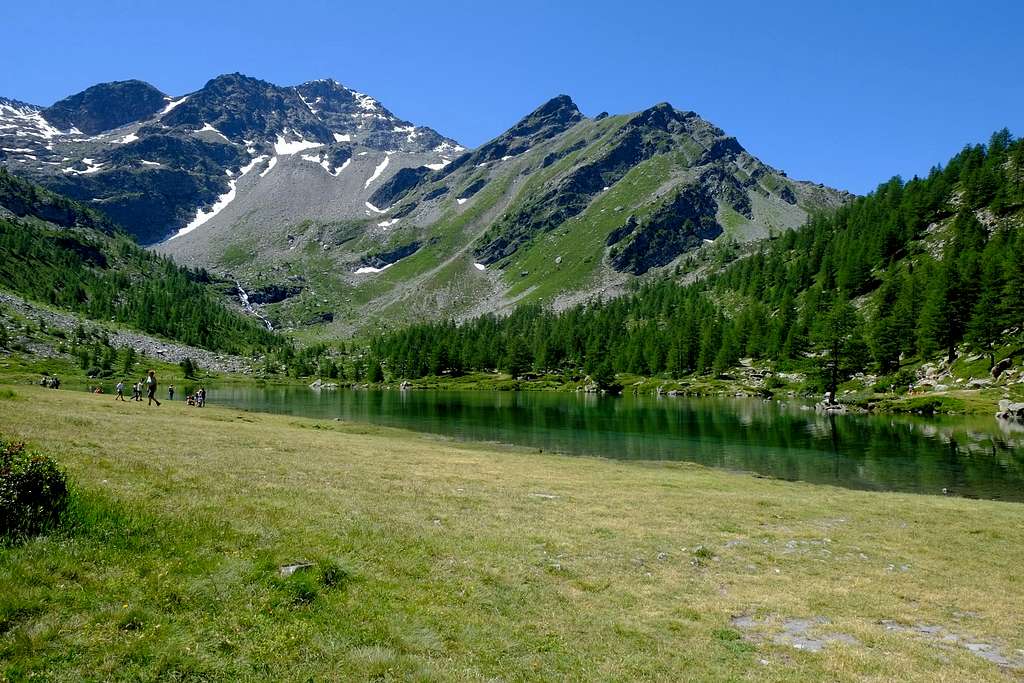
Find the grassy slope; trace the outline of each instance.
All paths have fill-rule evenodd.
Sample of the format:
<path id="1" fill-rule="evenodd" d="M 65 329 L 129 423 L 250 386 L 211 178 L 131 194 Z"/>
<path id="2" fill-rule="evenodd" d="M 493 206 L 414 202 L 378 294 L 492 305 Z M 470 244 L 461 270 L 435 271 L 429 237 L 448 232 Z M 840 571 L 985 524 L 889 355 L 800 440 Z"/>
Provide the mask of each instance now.
<path id="1" fill-rule="evenodd" d="M 778 680 L 1005 680 L 1003 671 L 960 647 L 943 647 L 916 635 L 885 630 L 879 620 L 942 625 L 977 642 L 999 643 L 1008 654 L 1024 646 L 1018 606 L 1024 603 L 1019 567 L 1024 566 L 1024 506 L 994 502 L 852 491 L 773 481 L 689 466 L 628 464 L 476 447 L 381 428 L 168 404 L 159 409 L 82 394 L 18 387 L 0 396 L 0 433 L 20 435 L 61 458 L 83 490 L 82 527 L 0 552 L 0 670 L 13 680 L 32 671 L 49 680 L 188 678 L 362 680 L 374 677 L 427 680 L 541 679 Z M 852 635 L 859 645 L 831 644 L 818 654 L 741 638 L 730 618 L 743 614 L 779 619 L 822 616 L 832 622 L 822 630 Z M 301 558 L 345 569 L 324 580 L 316 573 L 285 581 L 275 578 L 274 567 Z"/>

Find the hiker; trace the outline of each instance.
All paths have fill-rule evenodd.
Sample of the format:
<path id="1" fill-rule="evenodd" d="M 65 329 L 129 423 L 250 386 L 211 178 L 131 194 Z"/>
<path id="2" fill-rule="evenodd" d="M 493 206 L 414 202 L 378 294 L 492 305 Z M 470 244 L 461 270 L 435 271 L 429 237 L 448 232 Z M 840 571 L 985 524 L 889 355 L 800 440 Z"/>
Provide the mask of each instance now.
<path id="1" fill-rule="evenodd" d="M 116 393 L 115 400 L 120 400 L 123 402 L 125 401 L 123 393 L 124 391 L 124 384 L 123 379 L 117 383 L 116 388 Z"/>
<path id="2" fill-rule="evenodd" d="M 173 384 L 168 385 L 168 400 L 173 402 L 175 389 Z"/>
<path id="3" fill-rule="evenodd" d="M 197 393 L 197 403 L 198 407 L 204 407 L 205 405 L 206 392 L 204 387 L 200 387 Z"/>
<path id="4" fill-rule="evenodd" d="M 147 376 L 146 381 L 148 392 L 148 405 L 152 406 L 152 402 L 156 402 L 158 408 L 161 404 L 155 396 L 157 388 L 157 382 L 154 370 L 150 369 Z"/>
<path id="5" fill-rule="evenodd" d="M 59 389 L 60 387 L 60 382 L 59 377 L 55 376 L 54 375 L 52 381 L 53 385 L 52 385 L 54 389 Z"/>

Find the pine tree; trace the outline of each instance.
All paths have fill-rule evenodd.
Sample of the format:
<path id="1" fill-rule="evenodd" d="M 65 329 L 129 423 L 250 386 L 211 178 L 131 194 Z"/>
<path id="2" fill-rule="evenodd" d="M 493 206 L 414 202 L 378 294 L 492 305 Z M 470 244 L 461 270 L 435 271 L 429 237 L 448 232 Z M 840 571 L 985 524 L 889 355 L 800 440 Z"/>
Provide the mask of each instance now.
<path id="1" fill-rule="evenodd" d="M 967 340 L 974 346 L 988 355 L 990 369 L 995 365 L 995 346 L 1000 338 L 1003 327 L 1002 304 L 1002 291 L 1004 284 L 1002 280 L 1001 263 L 993 258 L 986 262 L 979 285 L 980 291 L 967 330 Z"/>
<path id="2" fill-rule="evenodd" d="M 371 359 L 367 365 L 367 369 L 366 380 L 370 383 L 379 383 L 384 381 L 384 373 L 380 362 L 375 359 Z"/>
<path id="3" fill-rule="evenodd" d="M 844 379 L 853 362 L 860 353 L 862 343 L 858 328 L 859 322 L 857 313 L 851 304 L 842 297 L 837 296 L 826 314 L 814 329 L 813 338 L 818 349 L 823 352 L 818 367 L 827 389 L 835 395 L 839 384 Z"/>
<path id="4" fill-rule="evenodd" d="M 530 351 L 525 342 L 520 336 L 514 336 L 509 346 L 509 349 L 503 363 L 503 370 L 515 379 L 523 375 L 529 371 L 532 364 L 532 359 Z"/>
<path id="5" fill-rule="evenodd" d="M 124 347 L 122 362 L 122 373 L 125 375 L 130 375 L 133 371 L 136 361 L 136 353 L 133 347 L 129 346 Z"/>

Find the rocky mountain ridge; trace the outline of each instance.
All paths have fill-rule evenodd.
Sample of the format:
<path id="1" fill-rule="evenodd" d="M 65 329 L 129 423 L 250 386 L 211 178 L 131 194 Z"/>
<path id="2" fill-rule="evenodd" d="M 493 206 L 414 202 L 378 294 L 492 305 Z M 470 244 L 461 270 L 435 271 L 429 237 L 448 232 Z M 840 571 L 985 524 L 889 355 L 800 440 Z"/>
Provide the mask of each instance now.
<path id="1" fill-rule="evenodd" d="M 315 163 L 319 174 L 337 178 L 354 157 L 366 157 L 359 166 L 368 167 L 363 183 L 381 166 L 374 179 L 385 179 L 401 168 L 426 164 L 439 167 L 463 149 L 458 144 L 433 130 L 399 119 L 375 99 L 332 80 L 315 81 L 287 88 L 236 73 L 215 77 L 196 92 L 175 98 L 140 80 L 98 84 L 45 108 L 0 98 L 0 165 L 75 200 L 90 202 L 145 243 L 154 243 L 201 225 L 234 199 L 238 179 L 254 171 L 264 176 L 281 161 Z M 349 213 L 365 210 L 362 197 L 348 197 Z"/>
<path id="2" fill-rule="evenodd" d="M 372 176 L 363 185 L 371 191 L 363 206 L 338 211 L 344 202 L 295 177 L 275 189 L 264 182 L 198 231 L 158 247 L 184 262 L 228 271 L 259 289 L 266 287 L 290 294 L 269 304 L 267 311 L 286 327 L 329 322 L 328 331 L 345 334 L 357 329 L 445 315 L 458 317 L 507 308 L 524 301 L 547 301 L 558 307 L 596 294 L 615 295 L 632 279 L 670 266 L 693 251 L 711 247 L 720 238 L 749 242 L 802 224 L 812 212 L 838 206 L 851 196 L 814 183 L 794 181 L 749 154 L 737 140 L 696 114 L 663 103 L 633 114 L 585 116 L 567 95 L 547 101 L 496 138 L 443 164 L 425 164 L 399 169 L 388 178 Z"/>

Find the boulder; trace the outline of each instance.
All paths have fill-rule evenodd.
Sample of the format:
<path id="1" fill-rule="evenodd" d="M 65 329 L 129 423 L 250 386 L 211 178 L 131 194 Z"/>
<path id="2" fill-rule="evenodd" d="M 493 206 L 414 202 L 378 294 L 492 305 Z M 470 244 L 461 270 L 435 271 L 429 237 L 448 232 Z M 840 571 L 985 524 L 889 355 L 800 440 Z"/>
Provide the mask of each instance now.
<path id="1" fill-rule="evenodd" d="M 1011 421 L 1024 422 L 1024 402 L 1014 402 L 1004 399 L 999 402 L 999 412 L 995 415 L 998 419 Z"/>

